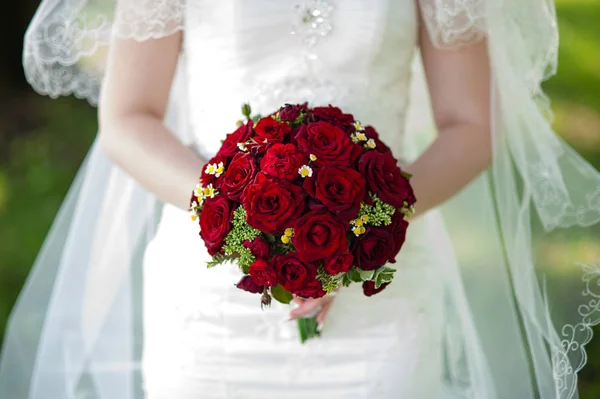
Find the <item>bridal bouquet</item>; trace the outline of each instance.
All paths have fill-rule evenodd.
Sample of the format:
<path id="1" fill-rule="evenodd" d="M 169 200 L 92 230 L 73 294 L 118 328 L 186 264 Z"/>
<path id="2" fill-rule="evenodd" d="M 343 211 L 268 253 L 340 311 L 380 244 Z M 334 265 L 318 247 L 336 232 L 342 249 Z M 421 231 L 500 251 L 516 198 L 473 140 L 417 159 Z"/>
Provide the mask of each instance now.
<path id="1" fill-rule="evenodd" d="M 408 174 L 402 171 L 390 150 L 379 138 L 373 126 L 363 126 L 352 116 L 333 106 L 310 108 L 304 105 L 286 105 L 267 117 L 252 117 L 250 107 L 245 104 L 242 110 L 247 122 L 238 122 L 238 129 L 227 136 L 217 154 L 206 165 L 191 199 L 191 219 L 199 222 L 200 234 L 212 258 L 209 268 L 232 260 L 238 265 L 243 275 L 236 287 L 260 295 L 262 306 L 271 304 L 272 299 L 289 304 L 294 295 L 305 298 L 318 298 L 354 283 L 362 283 L 364 294 L 370 296 L 381 291 L 392 281 L 394 269 L 386 266 L 388 262 L 393 263 L 404 242 L 408 224 L 405 218 L 411 215 L 415 201 Z M 302 340 L 314 335 L 314 320 L 299 319 Z"/>

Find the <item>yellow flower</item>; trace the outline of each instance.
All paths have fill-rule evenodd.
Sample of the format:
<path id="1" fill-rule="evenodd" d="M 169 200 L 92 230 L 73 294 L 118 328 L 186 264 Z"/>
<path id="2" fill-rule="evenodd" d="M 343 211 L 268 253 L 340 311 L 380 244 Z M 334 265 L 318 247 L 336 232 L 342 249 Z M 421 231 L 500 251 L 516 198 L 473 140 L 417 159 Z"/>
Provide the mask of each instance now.
<path id="1" fill-rule="evenodd" d="M 365 141 L 367 140 L 367 136 L 363 133 L 356 133 L 356 138 L 360 141 Z"/>
<path id="2" fill-rule="evenodd" d="M 365 228 L 361 227 L 357 227 L 359 226 L 355 227 L 352 230 L 355 235 L 358 236 L 364 233 L 361 231 Z"/>
<path id="3" fill-rule="evenodd" d="M 194 213 L 192 214 L 191 215 L 191 219 L 192 221 L 196 221 L 198 218 L 198 216 Z"/>
<path id="4" fill-rule="evenodd" d="M 291 243 L 290 242 L 290 237 L 289 237 L 285 235 L 281 237 L 281 241 L 285 244 Z"/>
<path id="5" fill-rule="evenodd" d="M 310 154 L 309 159 L 310 157 L 311 162 L 312 160 L 313 162 L 317 160 L 317 158 L 314 154 Z"/>
<path id="6" fill-rule="evenodd" d="M 199 183 L 194 190 L 194 195 L 197 197 L 202 197 L 203 189 L 201 185 Z"/>
<path id="7" fill-rule="evenodd" d="M 285 236 L 289 237 L 293 236 L 294 232 L 294 229 L 292 228 L 286 228 L 284 234 Z"/>
<path id="8" fill-rule="evenodd" d="M 363 215 L 361 218 L 364 223 L 367 223 L 369 220 L 369 216 L 367 215 Z"/>
<path id="9" fill-rule="evenodd" d="M 350 137 L 354 143 L 356 143 L 360 142 L 360 141 L 357 136 L 358 135 L 353 134 L 352 133 Z"/>
<path id="10" fill-rule="evenodd" d="M 352 221 L 352 225 L 353 224 L 356 226 L 363 226 L 363 222 L 362 219 L 356 219 Z"/>
<path id="11" fill-rule="evenodd" d="M 307 177 L 311 177 L 313 172 L 311 168 L 307 165 L 303 165 L 303 166 L 299 168 L 298 172 L 303 178 Z"/>
<path id="12" fill-rule="evenodd" d="M 367 147 L 371 149 L 374 149 L 376 146 L 376 144 L 374 140 L 373 139 L 369 139 L 366 143 Z"/>

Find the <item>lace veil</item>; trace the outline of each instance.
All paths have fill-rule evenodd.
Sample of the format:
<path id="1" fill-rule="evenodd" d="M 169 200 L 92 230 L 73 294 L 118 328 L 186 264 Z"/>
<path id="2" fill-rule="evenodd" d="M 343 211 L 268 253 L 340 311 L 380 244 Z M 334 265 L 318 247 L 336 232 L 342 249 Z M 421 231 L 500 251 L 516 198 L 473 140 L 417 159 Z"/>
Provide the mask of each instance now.
<path id="1" fill-rule="evenodd" d="M 487 39 L 492 68 L 492 137 L 494 154 L 492 167 L 443 207 L 440 216 L 449 233 L 447 243 L 455 255 L 442 270 L 446 303 L 445 358 L 448 384 L 466 398 L 577 398 L 577 373 L 586 363 L 585 347 L 600 316 L 600 250 L 593 236 L 600 218 L 600 174 L 554 134 L 550 126 L 551 112 L 540 84 L 555 72 L 558 38 L 554 7 L 550 0 L 419 0 L 422 15 L 434 44 L 449 51 Z M 139 361 L 143 339 L 140 327 L 141 256 L 156 227 L 159 204 L 155 198 L 107 160 L 95 143 L 77 176 L 40 253 L 10 319 L 0 362 L 0 396 L 4 398 L 127 398 L 140 396 Z M 113 39 L 151 40 L 173 34 L 198 21 L 186 21 L 186 9 L 193 0 L 99 0 L 43 0 L 26 34 L 23 61 L 28 82 L 39 92 L 54 97 L 72 94 L 97 105 L 106 50 Z M 423 76 L 416 63 L 411 108 L 405 143 L 415 158 L 435 135 Z M 165 123 L 185 144 L 193 144 L 187 133 L 185 63 L 180 62 Z"/>

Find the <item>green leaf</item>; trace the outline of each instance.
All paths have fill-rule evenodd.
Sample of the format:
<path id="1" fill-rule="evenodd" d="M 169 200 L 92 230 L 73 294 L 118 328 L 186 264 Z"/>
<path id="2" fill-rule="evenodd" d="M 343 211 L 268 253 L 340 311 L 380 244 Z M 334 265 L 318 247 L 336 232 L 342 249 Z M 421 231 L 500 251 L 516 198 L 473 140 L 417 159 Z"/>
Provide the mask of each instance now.
<path id="1" fill-rule="evenodd" d="M 236 260 L 234 256 L 228 255 L 217 254 L 213 256 L 212 260 L 207 263 L 207 268 L 212 268 L 230 261 Z"/>
<path id="2" fill-rule="evenodd" d="M 279 302 L 285 304 L 289 304 L 293 298 L 292 294 L 286 290 L 280 285 L 275 286 L 271 287 L 271 293 L 273 297 L 274 298 Z"/>
<path id="3" fill-rule="evenodd" d="M 270 244 L 274 244 L 277 240 L 275 236 L 268 234 L 264 234 L 265 240 Z"/>
<path id="4" fill-rule="evenodd" d="M 350 286 L 353 281 L 351 279 L 348 273 L 345 273 L 342 278 L 342 284 L 345 288 L 346 287 Z"/>
<path id="5" fill-rule="evenodd" d="M 353 267 L 346 273 L 345 277 L 347 277 L 350 281 L 359 283 L 363 281 L 360 274 L 360 269 Z"/>
<path id="6" fill-rule="evenodd" d="M 410 179 L 414 176 L 413 175 L 407 172 L 403 171 L 401 171 L 401 173 L 405 178 Z"/>
<path id="7" fill-rule="evenodd" d="M 371 271 L 360 270 L 360 275 L 361 281 L 365 281 L 372 280 L 373 279 L 374 271 L 371 270 Z"/>
<path id="8" fill-rule="evenodd" d="M 373 278 L 373 280 L 375 284 L 375 289 L 379 288 L 382 284 L 392 282 L 394 276 L 394 272 L 397 270 L 384 266 L 382 266 L 375 271 Z"/>

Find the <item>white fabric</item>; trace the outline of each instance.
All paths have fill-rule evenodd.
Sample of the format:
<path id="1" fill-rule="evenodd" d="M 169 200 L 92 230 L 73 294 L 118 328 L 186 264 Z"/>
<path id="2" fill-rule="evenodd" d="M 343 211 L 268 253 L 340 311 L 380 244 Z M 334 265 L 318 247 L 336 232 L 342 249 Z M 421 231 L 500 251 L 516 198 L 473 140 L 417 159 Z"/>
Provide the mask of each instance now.
<path id="1" fill-rule="evenodd" d="M 548 121 L 548 104 L 539 85 L 556 70 L 557 33 L 554 8 L 550 0 L 418 0 L 428 33 L 436 47 L 453 50 L 487 37 L 492 68 L 492 127 L 494 158 L 492 167 L 449 203 L 413 224 L 403 262 L 397 264 L 405 279 L 369 301 L 390 314 L 380 317 L 369 304 L 368 319 L 385 349 L 369 346 L 369 358 L 359 355 L 372 338 L 348 342 L 341 357 L 365 373 L 356 373 L 356 396 L 374 390 L 390 397 L 432 395 L 442 389 L 437 366 L 443 357 L 442 380 L 456 398 L 576 398 L 578 373 L 587 361 L 585 349 L 600 318 L 597 304 L 600 249 L 593 233 L 600 218 L 600 174 L 553 134 Z M 349 324 L 358 338 L 369 332 L 347 312 L 367 313 L 354 287 L 338 297 L 322 341 L 300 348 L 292 338 L 295 329 L 288 323 L 273 323 L 267 336 L 288 346 L 265 344 L 266 338 L 238 318 L 286 314 L 280 306 L 266 314 L 249 305 L 243 292 L 232 290 L 231 269 L 203 270 L 201 247 L 193 228 L 177 210 L 165 207 L 157 237 L 145 251 L 155 227 L 155 198 L 108 162 L 95 145 L 62 209 L 11 317 L 0 361 L 0 398 L 131 398 L 141 396 L 140 355 L 145 344 L 144 371 L 146 388 L 153 396 L 182 397 L 209 395 L 200 388 L 218 385 L 224 398 L 236 391 L 255 395 L 258 380 L 273 393 L 283 388 L 289 372 L 299 371 L 296 384 L 284 397 L 316 387 L 312 369 L 332 377 L 317 388 L 330 390 L 332 398 L 346 375 L 333 376 L 328 370 L 344 370 L 335 350 L 341 350 Z M 54 97 L 72 93 L 96 103 L 107 45 L 115 38 L 150 40 L 184 30 L 185 44 L 165 124 L 183 141 L 207 156 L 215 152 L 219 138 L 232 129 L 241 102 L 251 100 L 258 111 L 267 112 L 287 101 L 333 102 L 377 127 L 396 153 L 411 162 L 435 136 L 422 74 L 409 74 L 416 37 L 417 0 L 162 0 L 43 0 L 25 38 L 24 63 L 26 76 L 36 90 Z M 283 380 L 267 380 L 262 372 L 271 354 L 287 363 L 267 370 Z M 560 268 L 560 279 L 537 278 L 549 268 Z M 299 352 L 310 366 L 301 368 L 292 362 Z M 138 266 L 146 250 L 144 288 Z M 401 368 L 399 373 L 372 368 L 386 364 Z M 140 309 L 142 287 L 146 305 L 144 326 Z M 234 344 L 252 342 L 248 350 Z M 319 354 L 327 350 L 324 367 Z M 182 245 L 192 239 L 199 247 Z M 413 331 L 424 333 L 414 341 Z M 185 373 L 166 366 L 184 367 Z M 306 8 L 321 12 L 307 15 Z"/>
<path id="2" fill-rule="evenodd" d="M 442 248 L 432 251 L 428 243 L 448 240 L 435 214 L 410 226 L 410 238 L 398 260 L 397 280 L 378 296 L 364 297 L 360 285 L 341 290 L 329 314 L 322 339 L 301 345 L 295 323 L 286 320 L 292 308 L 278 304 L 262 312 L 257 297 L 234 287 L 240 276 L 234 265 L 207 270 L 203 266 L 210 258 L 198 239 L 197 228 L 186 213 L 166 204 L 156 236 L 148 248 L 144 261 L 145 317 L 144 381 L 148 398 L 196 398 L 201 391 L 203 398 L 303 398 L 310 394 L 336 398 L 437 398 L 442 394 L 442 285 L 439 278 L 443 264 L 453 256 Z M 209 157 L 217 151 L 225 132 L 230 132 L 245 100 L 251 103 L 255 112 L 266 114 L 286 103 L 308 102 L 313 105 L 336 104 L 365 123 L 373 124 L 397 156 L 402 156 L 402 141 L 418 27 L 417 10 L 413 0 L 404 0 L 388 5 L 381 1 L 350 1 L 338 4 L 328 16 L 332 31 L 315 42 L 305 42 L 311 28 L 290 35 L 295 12 L 292 1 L 237 3 L 224 2 L 189 8 L 186 19 L 204 18 L 204 24 L 186 29 L 185 60 L 188 72 L 191 123 L 199 151 Z"/>

